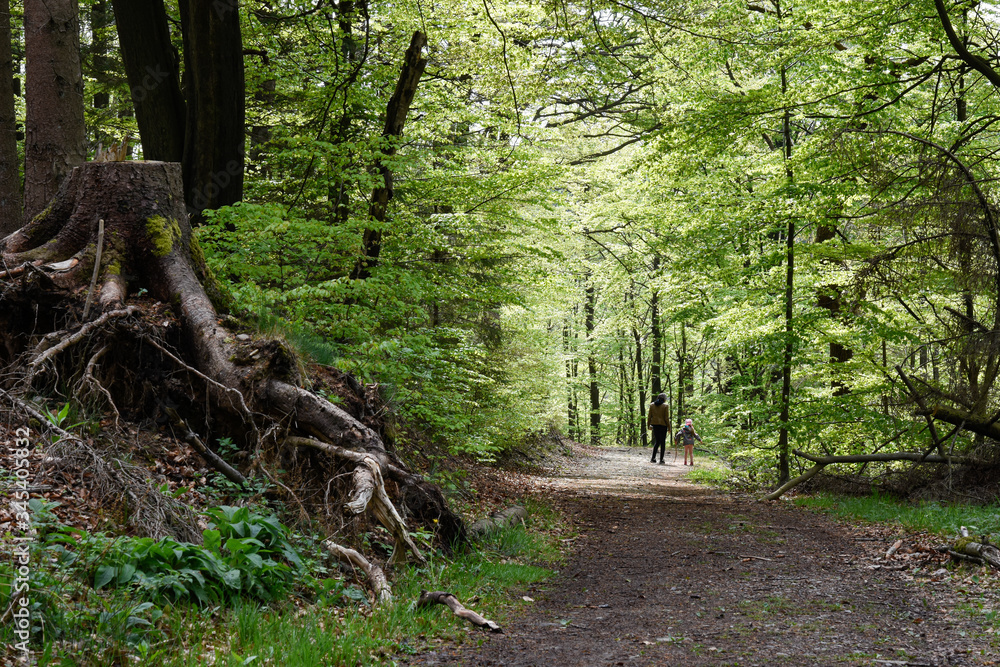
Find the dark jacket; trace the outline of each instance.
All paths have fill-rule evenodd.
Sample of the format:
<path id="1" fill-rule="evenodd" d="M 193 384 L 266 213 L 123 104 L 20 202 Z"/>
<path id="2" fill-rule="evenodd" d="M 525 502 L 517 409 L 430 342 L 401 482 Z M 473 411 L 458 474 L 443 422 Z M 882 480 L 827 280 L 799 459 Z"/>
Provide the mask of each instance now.
<path id="1" fill-rule="evenodd" d="M 703 439 L 694 430 L 693 428 L 685 425 L 675 436 L 675 443 L 682 442 L 686 446 L 693 445 L 696 438 L 700 444 Z"/>

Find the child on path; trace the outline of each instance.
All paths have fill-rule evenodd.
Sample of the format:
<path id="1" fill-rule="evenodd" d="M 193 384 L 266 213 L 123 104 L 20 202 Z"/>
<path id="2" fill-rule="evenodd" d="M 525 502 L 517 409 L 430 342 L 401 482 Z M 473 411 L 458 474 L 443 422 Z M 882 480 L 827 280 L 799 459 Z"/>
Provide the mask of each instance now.
<path id="1" fill-rule="evenodd" d="M 693 466 L 693 449 L 695 438 L 699 443 L 703 442 L 701 436 L 695 432 L 692 419 L 686 419 L 684 425 L 681 430 L 677 432 L 674 439 L 676 443 L 682 443 L 684 446 L 684 465 L 689 465 Z M 687 462 L 690 458 L 690 463 Z"/>

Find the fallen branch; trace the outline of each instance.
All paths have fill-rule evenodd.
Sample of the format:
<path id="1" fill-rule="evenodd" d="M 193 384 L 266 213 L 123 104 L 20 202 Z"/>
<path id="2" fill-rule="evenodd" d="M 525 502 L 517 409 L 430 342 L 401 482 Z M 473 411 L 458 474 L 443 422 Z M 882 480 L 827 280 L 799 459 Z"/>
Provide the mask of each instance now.
<path id="1" fill-rule="evenodd" d="M 816 465 L 797 477 L 787 482 L 771 493 L 766 495 L 759 499 L 761 501 L 775 500 L 781 497 L 788 490 L 806 481 L 814 476 L 824 468 L 828 464 L 817 463 Z"/>
<path id="2" fill-rule="evenodd" d="M 449 607 L 455 615 L 460 617 L 479 627 L 487 628 L 494 633 L 502 633 L 501 627 L 497 624 L 484 618 L 477 613 L 464 607 L 453 594 L 441 591 L 433 592 L 422 591 L 417 603 L 417 607 L 421 608 L 435 604 L 442 604 Z"/>
<path id="3" fill-rule="evenodd" d="M 988 539 L 985 535 L 981 537 L 979 541 L 970 536 L 966 527 L 962 526 L 960 530 L 961 536 L 949 549 L 949 553 L 953 551 L 964 556 L 980 559 L 996 569 L 1000 569 L 1000 549 L 989 543 Z"/>
<path id="4" fill-rule="evenodd" d="M 822 456 L 810 454 L 793 449 L 793 454 L 810 461 L 827 465 L 841 463 L 887 462 L 900 461 L 909 461 L 927 463 L 938 463 L 987 467 L 995 467 L 995 463 L 963 456 L 942 455 L 926 455 L 921 452 L 903 452 L 832 456 Z"/>
<path id="5" fill-rule="evenodd" d="M 468 530 L 470 536 L 474 539 L 493 531 L 513 525 L 517 523 L 526 521 L 528 517 L 528 512 L 524 507 L 515 505 L 506 509 L 493 513 L 488 517 L 478 520 L 471 525 Z"/>
<path id="6" fill-rule="evenodd" d="M 946 406 L 937 405 L 932 408 L 922 408 L 914 412 L 914 414 L 943 421 L 950 424 L 961 427 L 965 430 L 1000 441 L 1000 424 L 996 423 L 996 420 L 990 421 L 975 417 L 968 413 Z"/>
<path id="7" fill-rule="evenodd" d="M 352 549 L 346 548 L 336 544 L 329 540 L 325 540 L 321 543 L 327 550 L 345 564 L 362 571 L 365 575 L 373 592 L 375 606 L 391 603 L 392 597 L 389 585 L 384 573 L 380 567 L 371 563 L 358 552 Z"/>

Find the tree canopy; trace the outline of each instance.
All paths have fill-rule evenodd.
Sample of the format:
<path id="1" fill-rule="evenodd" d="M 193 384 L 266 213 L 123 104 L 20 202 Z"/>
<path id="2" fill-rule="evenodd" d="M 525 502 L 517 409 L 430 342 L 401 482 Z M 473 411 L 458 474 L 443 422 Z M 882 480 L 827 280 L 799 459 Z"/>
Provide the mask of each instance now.
<path id="1" fill-rule="evenodd" d="M 794 470 L 793 448 L 818 456 L 897 452 L 993 461 L 1000 419 L 1000 238 L 995 181 L 1000 176 L 997 15 L 989 4 L 933 1 L 872 3 L 853 0 L 644 2 L 549 0 L 417 3 L 182 0 L 150 3 L 149 15 L 136 16 L 131 2 L 58 2 L 78 37 L 80 82 L 66 97 L 82 114 L 88 154 L 131 139 L 129 157 L 182 162 L 187 206 L 210 268 L 261 330 L 280 332 L 311 358 L 380 385 L 400 424 L 457 451 L 488 458 L 549 427 L 600 444 L 645 442 L 645 408 L 657 392 L 668 393 L 675 421 L 694 417 L 709 446 L 766 480 L 786 481 Z M 40 61 L 31 28 L 37 0 L 11 6 L 11 56 L 0 48 L 0 229 L 13 231 L 51 195 L 63 172 L 50 173 L 35 129 L 57 112 L 30 97 Z M 67 165 L 78 162 L 78 139 L 63 139 Z"/>

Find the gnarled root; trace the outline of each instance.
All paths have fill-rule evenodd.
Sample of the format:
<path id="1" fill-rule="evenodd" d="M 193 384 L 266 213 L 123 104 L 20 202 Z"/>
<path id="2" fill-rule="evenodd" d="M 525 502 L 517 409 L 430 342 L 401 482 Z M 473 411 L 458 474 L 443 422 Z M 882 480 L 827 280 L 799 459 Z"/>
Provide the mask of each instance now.
<path id="1" fill-rule="evenodd" d="M 336 544 L 329 540 L 325 540 L 322 544 L 326 550 L 335 556 L 343 563 L 360 570 L 364 573 L 372 589 L 375 605 L 379 606 L 393 602 L 388 582 L 382 569 L 371 563 L 356 551 Z"/>

